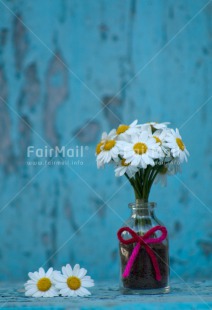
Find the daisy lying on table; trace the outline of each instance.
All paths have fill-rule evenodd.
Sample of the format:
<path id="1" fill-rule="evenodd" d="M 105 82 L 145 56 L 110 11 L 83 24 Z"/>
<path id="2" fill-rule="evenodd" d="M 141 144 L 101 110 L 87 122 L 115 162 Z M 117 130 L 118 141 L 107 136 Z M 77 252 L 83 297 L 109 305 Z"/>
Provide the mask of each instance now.
<path id="1" fill-rule="evenodd" d="M 50 267 L 46 273 L 43 268 L 39 268 L 39 270 L 35 272 L 29 272 L 29 280 L 24 284 L 25 288 L 25 295 L 35 297 L 52 297 L 61 295 L 62 296 L 74 297 L 81 296 L 79 297 L 87 296 L 91 294 L 86 288 L 94 286 L 94 282 L 92 278 L 86 275 L 87 270 L 83 268 L 80 268 L 79 264 L 76 264 L 73 269 L 68 263 L 67 265 L 62 267 L 62 273 L 59 271 L 55 271 Z"/>

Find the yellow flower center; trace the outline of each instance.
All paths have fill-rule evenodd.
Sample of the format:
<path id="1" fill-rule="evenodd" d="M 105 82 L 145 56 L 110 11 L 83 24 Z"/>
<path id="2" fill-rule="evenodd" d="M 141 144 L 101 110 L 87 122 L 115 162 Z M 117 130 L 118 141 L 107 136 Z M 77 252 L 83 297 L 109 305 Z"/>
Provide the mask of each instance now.
<path id="1" fill-rule="evenodd" d="M 97 144 L 96 149 L 96 154 L 99 155 L 101 151 L 101 147 L 104 143 L 102 140 L 101 142 Z"/>
<path id="2" fill-rule="evenodd" d="M 139 155 L 145 154 L 147 152 L 148 148 L 146 144 L 144 143 L 139 142 L 137 143 L 133 146 L 133 148 L 135 153 Z"/>
<path id="3" fill-rule="evenodd" d="M 79 278 L 74 276 L 70 276 L 67 280 L 67 284 L 70 289 L 72 290 L 76 290 L 80 288 L 81 286 L 81 282 Z"/>
<path id="4" fill-rule="evenodd" d="M 126 160 L 124 159 L 121 160 L 121 165 L 124 166 L 129 166 L 130 164 L 131 163 L 126 163 Z"/>
<path id="5" fill-rule="evenodd" d="M 185 147 L 184 143 L 183 142 L 180 138 L 176 138 L 176 142 L 179 148 L 183 151 L 184 151 Z"/>
<path id="6" fill-rule="evenodd" d="M 156 141 L 156 143 L 158 143 L 162 144 L 162 143 L 159 137 L 155 136 L 153 136 Z"/>
<path id="7" fill-rule="evenodd" d="M 115 140 L 110 140 L 106 141 L 106 142 L 103 148 L 104 148 L 105 151 L 109 151 L 110 150 L 115 146 L 116 142 Z"/>
<path id="8" fill-rule="evenodd" d="M 43 291 L 44 292 L 49 290 L 52 285 L 52 284 L 49 278 L 44 277 L 40 279 L 39 279 L 37 283 L 37 287 L 39 291 Z"/>
<path id="9" fill-rule="evenodd" d="M 119 126 L 116 131 L 118 135 L 124 133 L 128 128 L 129 130 L 129 126 L 127 125 L 122 124 L 124 125 L 119 125 Z"/>

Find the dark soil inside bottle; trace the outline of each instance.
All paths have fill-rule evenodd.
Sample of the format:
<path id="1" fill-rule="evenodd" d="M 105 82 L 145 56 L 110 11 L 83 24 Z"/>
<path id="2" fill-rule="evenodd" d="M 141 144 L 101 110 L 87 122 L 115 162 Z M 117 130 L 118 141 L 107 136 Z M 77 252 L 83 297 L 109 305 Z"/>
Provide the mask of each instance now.
<path id="1" fill-rule="evenodd" d="M 135 289 L 154 289 L 163 288 L 168 285 L 169 271 L 169 265 L 168 246 L 161 243 L 159 244 L 153 244 L 149 245 L 154 252 L 157 259 L 162 279 L 158 282 L 155 277 L 155 271 L 151 259 L 143 246 L 140 250 L 135 260 L 130 272 L 129 276 L 125 278 L 122 277 L 123 284 L 124 288 Z M 135 244 L 125 245 L 120 243 L 121 270 L 123 275 L 126 265 L 130 257 L 135 246 Z"/>

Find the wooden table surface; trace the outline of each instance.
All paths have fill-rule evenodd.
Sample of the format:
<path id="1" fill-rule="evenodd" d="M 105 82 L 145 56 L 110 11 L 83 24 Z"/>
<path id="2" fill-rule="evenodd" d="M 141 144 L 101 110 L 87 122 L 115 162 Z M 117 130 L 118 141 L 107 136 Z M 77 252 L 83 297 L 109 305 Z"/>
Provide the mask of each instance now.
<path id="1" fill-rule="evenodd" d="M 159 310 L 174 309 L 193 309 L 212 309 L 212 281 L 207 281 L 203 281 L 177 282 L 172 280 L 171 287 L 171 291 L 169 294 L 153 295 L 122 295 L 118 288 L 118 286 L 112 283 L 96 283 L 95 287 L 91 289 L 92 295 L 88 297 L 80 298 L 66 298 L 62 297 L 48 298 L 29 298 L 24 295 L 23 284 L 8 284 L 0 283 L 0 309 L 32 309 L 36 310 L 41 309 L 45 310 L 56 309 L 60 310 L 67 309 L 79 309 L 83 310 L 90 309 L 94 310 L 101 309 L 120 309 L 135 310 L 140 309 L 144 310 L 155 309 Z"/>

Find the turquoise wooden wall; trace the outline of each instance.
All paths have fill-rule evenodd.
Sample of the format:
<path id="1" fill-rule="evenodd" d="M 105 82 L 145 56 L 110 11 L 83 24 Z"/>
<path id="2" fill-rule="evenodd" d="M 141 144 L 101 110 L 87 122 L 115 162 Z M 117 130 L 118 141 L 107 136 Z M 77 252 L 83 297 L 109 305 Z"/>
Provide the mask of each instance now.
<path id="1" fill-rule="evenodd" d="M 191 156 L 181 175 L 169 179 L 167 188 L 154 187 L 150 199 L 158 203 L 156 214 L 168 227 L 170 239 L 171 273 L 173 277 L 179 277 L 182 281 L 188 277 L 208 277 L 212 266 L 212 249 L 211 146 L 212 96 L 211 89 L 212 67 L 212 2 L 205 0 L 114 0 L 27 0 L 0 0 L 0 162 L 1 166 L 0 181 L 0 233 L 1 237 L 0 256 L 0 279 L 25 279 L 28 271 L 34 270 L 42 265 L 59 267 L 68 262 L 82 264 L 95 279 L 117 279 L 119 274 L 116 232 L 129 215 L 127 204 L 134 199 L 130 186 L 122 179 L 115 179 L 112 169 L 97 171 L 94 157 L 95 147 L 103 130 L 109 130 L 121 122 L 128 123 L 137 118 L 142 122 L 151 121 L 171 121 L 173 127 L 179 127 Z M 81 166 L 71 162 L 69 166 L 27 166 L 27 147 L 31 145 L 41 149 L 48 145 L 60 147 L 68 143 L 69 147 L 86 146 Z"/>

